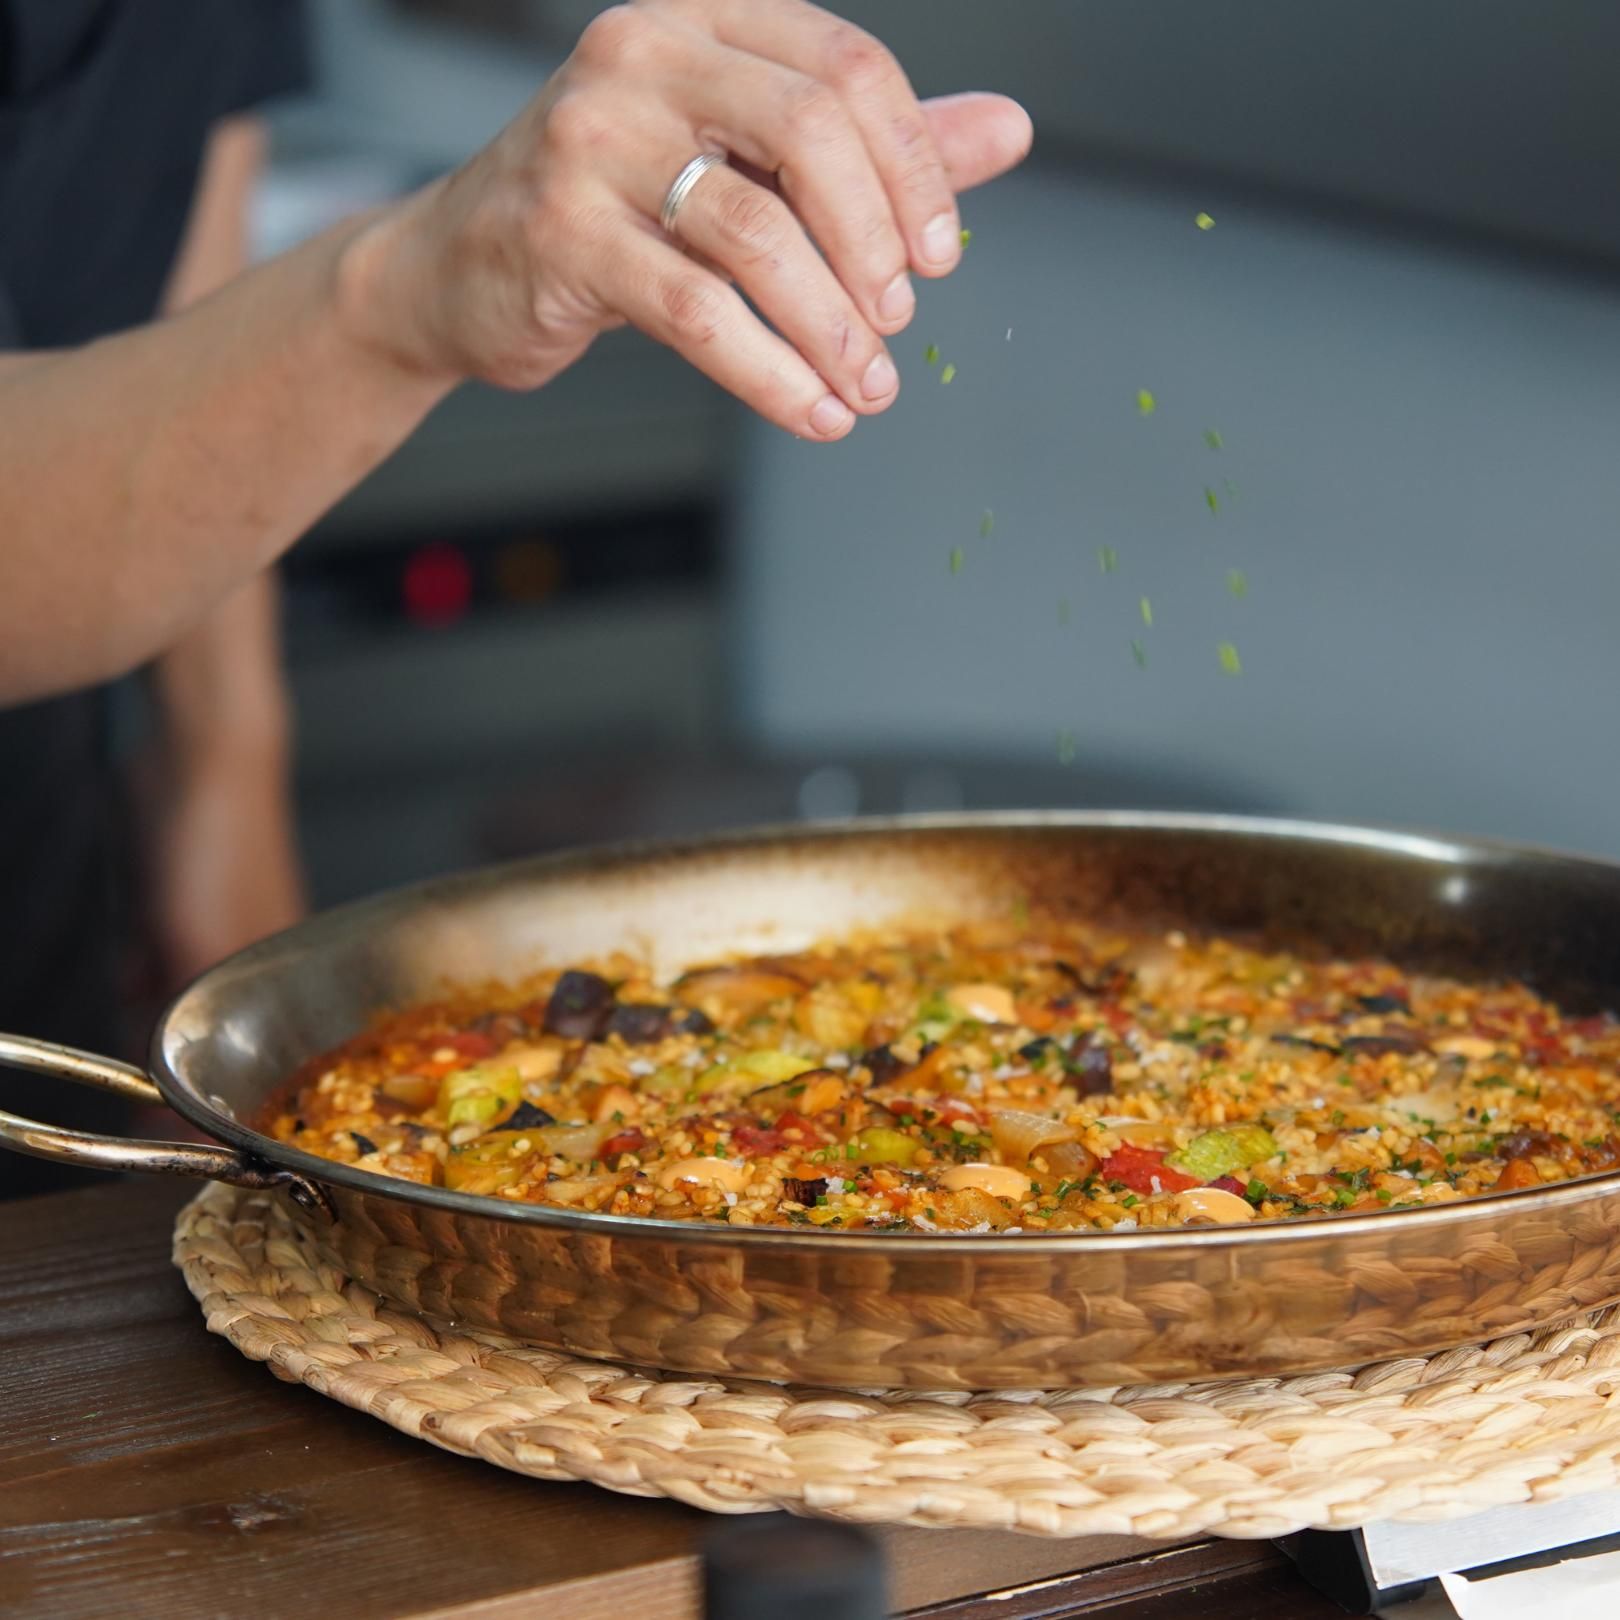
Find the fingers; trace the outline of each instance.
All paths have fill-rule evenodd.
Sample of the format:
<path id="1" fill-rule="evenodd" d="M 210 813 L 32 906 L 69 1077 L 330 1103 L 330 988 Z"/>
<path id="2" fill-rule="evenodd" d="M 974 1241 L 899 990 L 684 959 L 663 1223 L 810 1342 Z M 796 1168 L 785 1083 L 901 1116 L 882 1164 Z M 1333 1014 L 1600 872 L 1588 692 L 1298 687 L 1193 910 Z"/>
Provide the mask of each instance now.
<path id="1" fill-rule="evenodd" d="M 883 332 L 898 331 L 912 315 L 916 303 L 907 276 L 907 249 L 888 196 L 862 134 L 839 96 L 824 84 L 764 58 L 693 37 L 671 93 L 703 142 L 725 147 L 770 177 L 821 249 L 868 324 Z"/>
<path id="2" fill-rule="evenodd" d="M 818 253 L 789 206 L 776 194 L 729 168 L 714 168 L 704 175 L 680 211 L 677 228 L 682 242 L 734 279 L 766 318 L 855 411 L 867 414 L 890 404 L 899 389 L 898 373 L 883 343 L 838 277 Z"/>
<path id="3" fill-rule="evenodd" d="M 664 344 L 760 414 L 795 435 L 824 441 L 842 438 L 854 424 L 856 416 L 798 351 L 764 325 L 739 295 L 718 276 L 690 260 L 658 235 L 630 226 L 603 255 L 601 274 L 610 303 L 637 327 Z"/>
<path id="4" fill-rule="evenodd" d="M 714 26 L 717 38 L 740 49 L 784 64 L 834 93 L 857 129 L 884 189 L 913 270 L 930 277 L 948 273 L 960 258 L 960 225 L 953 190 L 929 120 L 894 56 L 874 36 L 804 0 L 729 0 L 719 7 Z"/>
<path id="5" fill-rule="evenodd" d="M 1028 154 L 1033 140 L 1033 127 L 1027 111 L 1011 98 L 987 93 L 972 92 L 927 100 L 922 107 L 954 192 L 961 192 L 985 183 L 1017 165 Z"/>

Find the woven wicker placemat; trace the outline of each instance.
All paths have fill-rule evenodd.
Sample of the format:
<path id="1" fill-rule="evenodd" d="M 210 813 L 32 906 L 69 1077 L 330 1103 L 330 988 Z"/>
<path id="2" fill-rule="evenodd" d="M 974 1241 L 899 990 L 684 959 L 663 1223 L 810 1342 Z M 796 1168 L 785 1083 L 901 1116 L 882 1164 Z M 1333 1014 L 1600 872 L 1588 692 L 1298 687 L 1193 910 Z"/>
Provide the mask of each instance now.
<path id="1" fill-rule="evenodd" d="M 1016 1530 L 1052 1536 L 1099 1535 L 1272 1537 L 1309 1526 L 1344 1529 L 1384 1519 L 1432 1519 L 1620 1486 L 1620 1308 L 1475 1347 L 1342 1372 L 1197 1386 L 1159 1385 L 1053 1393 L 847 1393 L 657 1374 L 530 1348 L 508 1339 L 441 1328 L 393 1309 L 322 1262 L 272 1197 L 211 1184 L 180 1213 L 173 1256 L 213 1330 L 271 1370 L 442 1447 L 539 1478 L 584 1480 L 621 1493 L 668 1496 L 715 1512 L 791 1511 L 865 1522 Z"/>

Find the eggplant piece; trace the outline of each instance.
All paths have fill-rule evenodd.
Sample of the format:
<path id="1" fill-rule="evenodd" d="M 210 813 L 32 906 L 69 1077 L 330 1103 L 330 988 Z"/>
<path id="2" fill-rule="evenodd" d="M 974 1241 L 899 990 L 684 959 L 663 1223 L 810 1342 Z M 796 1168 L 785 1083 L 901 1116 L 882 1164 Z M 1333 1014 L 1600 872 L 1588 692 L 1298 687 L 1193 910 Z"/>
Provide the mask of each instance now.
<path id="1" fill-rule="evenodd" d="M 1090 1040 L 1069 1055 L 1066 1066 L 1079 1081 L 1079 1089 L 1083 1096 L 1103 1095 L 1112 1091 L 1113 1085 L 1111 1048 L 1105 1043 Z"/>
<path id="2" fill-rule="evenodd" d="M 1323 1052 L 1336 1056 L 1341 1054 L 1341 1049 L 1337 1044 L 1308 1037 L 1290 1034 L 1273 1034 L 1268 1037 L 1271 1042 L 1281 1045 Z"/>
<path id="3" fill-rule="evenodd" d="M 653 1044 L 666 1038 L 673 1029 L 672 1010 L 666 1006 L 655 1004 L 621 1003 L 614 1007 L 606 1022 L 605 1034 L 617 1036 L 628 1044 Z"/>
<path id="4" fill-rule="evenodd" d="M 1345 1054 L 1378 1056 L 1392 1053 L 1408 1055 L 1428 1051 L 1427 1043 L 1416 1035 L 1400 1033 L 1386 1034 L 1372 1036 L 1349 1036 L 1342 1041 L 1342 1048 Z"/>
<path id="5" fill-rule="evenodd" d="M 554 1115 L 524 1099 L 502 1124 L 501 1128 L 505 1130 L 516 1130 L 537 1128 L 554 1125 L 556 1121 Z"/>
<path id="6" fill-rule="evenodd" d="M 596 974 L 570 969 L 560 977 L 547 1004 L 544 1017 L 544 1031 L 570 1039 L 593 1040 L 601 1032 L 613 1010 L 613 990 L 607 981 Z"/>
<path id="7" fill-rule="evenodd" d="M 378 1151 L 376 1144 L 368 1137 L 358 1132 L 351 1131 L 349 1132 L 354 1142 L 358 1153 L 362 1156 L 373 1154 Z"/>
<path id="8" fill-rule="evenodd" d="M 1381 993 L 1372 995 L 1359 995 L 1354 998 L 1360 1008 L 1366 1013 L 1379 1014 L 1410 1014 L 1410 1007 L 1405 998 L 1390 994 Z"/>
<path id="9" fill-rule="evenodd" d="M 895 1055 L 888 1043 L 868 1050 L 857 1061 L 871 1072 L 873 1085 L 881 1086 L 891 1082 L 909 1066 Z"/>
<path id="10" fill-rule="evenodd" d="M 815 1206 L 818 1198 L 827 1194 L 829 1182 L 824 1178 L 809 1179 L 793 1178 L 785 1178 L 783 1182 L 783 1196 L 808 1208 Z"/>
<path id="11" fill-rule="evenodd" d="M 771 1003 L 801 994 L 809 986 L 804 978 L 775 968 L 742 964 L 694 970 L 682 976 L 673 987 L 683 1003 L 697 1007 L 715 1023 L 740 1022 Z"/>

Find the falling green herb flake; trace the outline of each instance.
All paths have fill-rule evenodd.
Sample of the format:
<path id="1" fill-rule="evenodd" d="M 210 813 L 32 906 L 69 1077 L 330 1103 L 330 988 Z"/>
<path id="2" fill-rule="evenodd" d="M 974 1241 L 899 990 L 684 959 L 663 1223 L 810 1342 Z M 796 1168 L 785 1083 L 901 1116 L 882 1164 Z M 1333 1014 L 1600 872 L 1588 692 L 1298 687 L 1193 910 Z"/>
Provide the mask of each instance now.
<path id="1" fill-rule="evenodd" d="M 1242 673 L 1242 664 L 1237 650 L 1232 643 L 1221 643 L 1217 649 L 1220 663 L 1223 670 L 1230 675 L 1238 675 Z"/>
<path id="2" fill-rule="evenodd" d="M 980 538 L 989 538 L 993 532 L 995 524 L 993 511 L 986 509 L 982 516 L 979 528 Z"/>
<path id="3" fill-rule="evenodd" d="M 1204 493 L 1205 503 L 1212 514 L 1219 514 L 1219 498 L 1215 490 L 1209 486 L 1205 486 Z"/>
<path id="4" fill-rule="evenodd" d="M 924 352 L 924 357 L 927 364 L 931 366 L 937 364 L 940 358 L 940 351 L 938 345 L 934 343 L 929 343 Z"/>
<path id="5" fill-rule="evenodd" d="M 952 548 L 949 558 L 950 571 L 953 575 L 958 573 L 962 570 L 965 560 L 965 553 L 961 546 Z"/>
<path id="6" fill-rule="evenodd" d="M 960 232 L 960 246 L 965 249 L 970 243 L 972 239 L 972 230 L 967 228 L 962 228 Z"/>
<path id="7" fill-rule="evenodd" d="M 1206 444 L 1211 450 L 1218 451 L 1222 449 L 1224 442 L 1221 433 L 1212 428 L 1204 430 L 1203 437 Z"/>
<path id="8" fill-rule="evenodd" d="M 1076 757 L 1077 751 L 1076 739 L 1073 733 L 1069 731 L 1061 731 L 1057 734 L 1056 745 L 1058 762 L 1065 765 L 1072 764 Z"/>
<path id="9" fill-rule="evenodd" d="M 1139 639 L 1134 639 L 1130 642 L 1133 658 L 1139 667 L 1147 667 L 1147 657 L 1144 645 Z"/>
<path id="10" fill-rule="evenodd" d="M 1116 571 L 1118 566 L 1118 557 L 1115 548 L 1108 546 L 1100 546 L 1097 553 L 1101 573 L 1108 574 Z"/>
<path id="11" fill-rule="evenodd" d="M 954 363 L 946 363 L 940 374 L 940 381 L 942 385 L 949 385 L 953 380 L 957 372 L 957 368 Z"/>
<path id="12" fill-rule="evenodd" d="M 1060 624 L 1066 626 L 1071 622 L 1071 608 L 1069 600 L 1065 598 L 1060 600 L 1058 604 L 1058 620 Z"/>
<path id="13" fill-rule="evenodd" d="M 1214 227 L 1216 222 L 1212 216 L 1206 212 L 1201 211 L 1194 216 L 1195 225 L 1201 230 L 1206 231 Z"/>
<path id="14" fill-rule="evenodd" d="M 1136 400 L 1139 411 L 1144 417 L 1153 414 L 1156 409 L 1156 399 L 1152 392 L 1145 389 L 1141 389 L 1137 391 Z"/>
<path id="15" fill-rule="evenodd" d="M 1145 626 L 1151 627 L 1153 623 L 1153 614 L 1150 600 L 1144 595 L 1140 600 L 1140 615 Z"/>
<path id="16" fill-rule="evenodd" d="M 1237 598 L 1244 598 L 1248 593 L 1248 582 L 1243 570 L 1233 569 L 1227 572 L 1227 588 L 1230 594 Z"/>

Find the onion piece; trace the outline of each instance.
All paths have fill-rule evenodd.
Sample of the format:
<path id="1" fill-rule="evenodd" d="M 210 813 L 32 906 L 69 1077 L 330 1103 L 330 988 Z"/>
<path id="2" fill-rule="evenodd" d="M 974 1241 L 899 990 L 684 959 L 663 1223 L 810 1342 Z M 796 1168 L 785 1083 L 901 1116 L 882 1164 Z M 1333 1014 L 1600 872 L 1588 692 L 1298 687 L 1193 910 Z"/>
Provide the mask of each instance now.
<path id="1" fill-rule="evenodd" d="M 541 1144 L 548 1155 L 565 1158 L 580 1163 L 587 1163 L 598 1156 L 601 1145 L 618 1128 L 610 1122 L 582 1124 L 562 1124 L 536 1128 L 527 1133 Z"/>
<path id="2" fill-rule="evenodd" d="M 999 1109 L 989 1113 L 988 1128 L 997 1148 L 1010 1160 L 1025 1162 L 1036 1149 L 1044 1144 L 1071 1141 L 1077 1139 L 1078 1131 L 1061 1120 L 1045 1115 L 1014 1109 Z"/>

